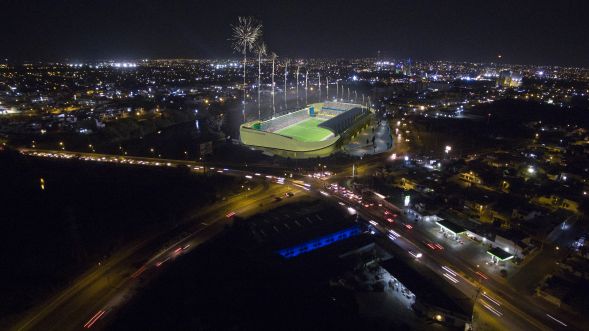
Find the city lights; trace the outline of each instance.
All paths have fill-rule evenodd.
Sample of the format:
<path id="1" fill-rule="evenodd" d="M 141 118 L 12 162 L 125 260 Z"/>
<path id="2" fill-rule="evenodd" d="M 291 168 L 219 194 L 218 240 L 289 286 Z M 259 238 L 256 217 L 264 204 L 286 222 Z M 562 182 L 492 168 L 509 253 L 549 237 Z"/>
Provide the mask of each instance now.
<path id="1" fill-rule="evenodd" d="M 0 53 L 0 160 L 3 204 L 0 237 L 3 243 L 3 303 L 8 309 L 0 324 L 9 330 L 208 329 L 349 329 L 572 330 L 588 330 L 589 235 L 586 225 L 589 203 L 589 47 L 587 41 L 589 2 L 549 2 L 534 6 L 489 2 L 468 6 L 450 3 L 398 3 L 328 2 L 315 5 L 243 2 L 158 2 L 151 0 L 131 4 L 122 0 L 112 4 L 54 1 L 49 4 L 14 0 L 2 5 L 5 41 Z"/>

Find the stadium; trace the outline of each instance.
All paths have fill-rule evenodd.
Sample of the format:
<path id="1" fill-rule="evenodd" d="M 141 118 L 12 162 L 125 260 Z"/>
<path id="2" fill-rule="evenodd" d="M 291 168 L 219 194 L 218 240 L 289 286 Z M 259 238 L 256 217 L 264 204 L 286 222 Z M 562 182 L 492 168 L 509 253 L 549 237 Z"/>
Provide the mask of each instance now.
<path id="1" fill-rule="evenodd" d="M 312 104 L 302 109 L 264 121 L 256 121 L 243 124 L 240 128 L 240 135 L 242 143 L 249 146 L 292 152 L 311 152 L 331 148 L 342 138 L 368 119 L 371 113 L 366 107 L 356 104 L 333 102 Z"/>

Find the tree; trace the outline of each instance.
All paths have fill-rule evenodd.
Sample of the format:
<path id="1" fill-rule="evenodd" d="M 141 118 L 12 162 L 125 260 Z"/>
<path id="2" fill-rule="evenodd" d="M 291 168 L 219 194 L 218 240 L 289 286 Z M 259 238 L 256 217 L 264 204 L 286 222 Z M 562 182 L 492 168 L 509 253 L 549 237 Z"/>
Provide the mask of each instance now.
<path id="1" fill-rule="evenodd" d="M 245 122 L 246 89 L 246 70 L 247 52 L 252 50 L 255 43 L 262 36 L 262 24 L 256 21 L 251 17 L 238 17 L 238 24 L 234 25 L 231 25 L 232 31 L 232 36 L 231 38 L 233 49 L 243 55 L 243 110 L 242 110 L 244 121 Z"/>
<path id="2" fill-rule="evenodd" d="M 257 45 L 256 46 L 256 51 L 258 55 L 258 120 L 260 120 L 261 116 L 261 103 L 260 98 L 261 78 L 261 65 L 262 57 L 266 55 L 267 55 L 267 49 L 266 45 L 263 41 L 259 41 Z"/>

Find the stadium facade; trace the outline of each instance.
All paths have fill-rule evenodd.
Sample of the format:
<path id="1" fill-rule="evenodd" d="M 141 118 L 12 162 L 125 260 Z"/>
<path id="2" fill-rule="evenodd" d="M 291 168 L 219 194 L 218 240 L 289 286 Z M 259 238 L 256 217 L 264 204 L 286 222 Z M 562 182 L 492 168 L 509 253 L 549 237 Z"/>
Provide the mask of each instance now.
<path id="1" fill-rule="evenodd" d="M 317 151 L 325 151 L 329 153 L 335 150 L 335 146 L 341 139 L 370 118 L 371 113 L 369 109 L 358 104 L 335 102 L 325 102 L 312 104 L 302 109 L 264 121 L 255 121 L 243 124 L 240 128 L 240 137 L 242 143 L 249 146 L 278 151 L 294 152 L 295 157 L 313 156 L 318 155 Z M 279 155 L 285 153 L 274 153 Z"/>

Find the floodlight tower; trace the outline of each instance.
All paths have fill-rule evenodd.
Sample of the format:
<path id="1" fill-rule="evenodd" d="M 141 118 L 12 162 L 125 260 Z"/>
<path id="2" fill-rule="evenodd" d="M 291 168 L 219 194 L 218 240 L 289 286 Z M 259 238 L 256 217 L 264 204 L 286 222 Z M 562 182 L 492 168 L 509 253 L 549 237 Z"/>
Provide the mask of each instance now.
<path id="1" fill-rule="evenodd" d="M 319 103 L 321 100 L 321 76 L 319 71 L 318 74 L 318 81 L 319 97 Z"/>
<path id="2" fill-rule="evenodd" d="M 326 77 L 326 100 L 329 100 L 329 79 L 330 78 Z"/>
<path id="3" fill-rule="evenodd" d="M 308 69 L 306 70 L 305 79 L 305 103 L 308 104 L 308 76 L 309 72 L 308 74 Z"/>
<path id="4" fill-rule="evenodd" d="M 296 96 L 297 110 L 299 107 L 299 78 L 300 64 L 297 64 L 296 77 Z"/>
<path id="5" fill-rule="evenodd" d="M 285 65 L 284 85 L 284 96 L 285 112 L 287 108 L 287 80 L 288 70 L 289 60 L 286 60 Z"/>

